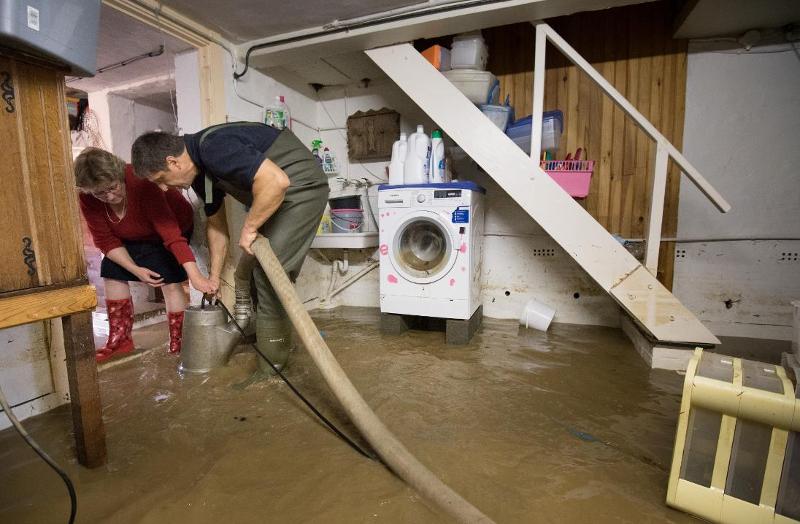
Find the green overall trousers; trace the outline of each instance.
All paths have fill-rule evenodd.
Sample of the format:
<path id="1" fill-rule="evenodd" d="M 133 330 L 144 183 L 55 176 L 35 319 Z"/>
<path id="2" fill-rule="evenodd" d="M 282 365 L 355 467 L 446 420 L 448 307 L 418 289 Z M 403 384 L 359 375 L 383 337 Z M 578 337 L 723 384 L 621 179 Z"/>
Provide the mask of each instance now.
<path id="1" fill-rule="evenodd" d="M 291 181 L 280 208 L 259 228 L 259 232 L 269 240 L 272 249 L 291 281 L 295 282 L 314 237 L 328 201 L 329 189 L 327 178 L 316 160 L 300 140 L 291 131 L 283 130 L 264 155 L 285 171 Z M 268 357 L 279 370 L 286 366 L 292 344 L 292 327 L 287 315 L 261 266 L 255 263 L 253 275 L 257 296 L 256 323 L 256 342 L 258 349 Z M 252 192 L 243 192 L 224 181 L 213 180 L 221 189 L 246 205 L 252 205 Z M 263 372 L 273 373 L 268 364 L 259 358 L 259 366 Z M 220 129 L 224 124 L 213 129 Z"/>

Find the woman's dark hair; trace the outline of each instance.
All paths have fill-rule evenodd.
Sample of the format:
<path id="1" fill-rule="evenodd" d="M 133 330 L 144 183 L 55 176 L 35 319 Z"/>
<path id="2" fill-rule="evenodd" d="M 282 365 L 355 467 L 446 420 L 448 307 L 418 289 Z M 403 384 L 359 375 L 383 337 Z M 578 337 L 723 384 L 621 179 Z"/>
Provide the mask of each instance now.
<path id="1" fill-rule="evenodd" d="M 134 141 L 131 151 L 132 162 L 136 176 L 143 179 L 156 172 L 167 169 L 166 159 L 169 156 L 179 156 L 184 152 L 185 146 L 183 138 L 179 136 L 162 132 L 149 132 L 140 136 Z"/>

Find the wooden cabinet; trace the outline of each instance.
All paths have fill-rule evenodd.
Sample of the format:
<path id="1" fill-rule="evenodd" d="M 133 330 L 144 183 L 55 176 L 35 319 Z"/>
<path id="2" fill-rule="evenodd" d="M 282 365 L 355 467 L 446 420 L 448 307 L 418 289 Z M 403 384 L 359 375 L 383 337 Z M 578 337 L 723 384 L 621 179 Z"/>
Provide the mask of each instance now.
<path id="1" fill-rule="evenodd" d="M 94 287 L 89 286 L 83 252 L 65 99 L 64 73 L 50 66 L 36 63 L 21 55 L 9 55 L 0 49 L 0 142 L 2 165 L 0 185 L 0 329 L 62 317 L 67 370 L 78 461 L 90 467 L 101 466 L 106 460 L 105 437 L 98 383 L 90 311 L 97 305 Z"/>
<path id="2" fill-rule="evenodd" d="M 2 184 L 0 188 L 0 296 L 13 295 L 40 290 L 47 287 L 62 287 L 87 283 L 79 222 L 64 91 L 64 73 L 55 69 L 23 62 L 13 57 L 0 55 L 0 144 L 2 148 Z"/>

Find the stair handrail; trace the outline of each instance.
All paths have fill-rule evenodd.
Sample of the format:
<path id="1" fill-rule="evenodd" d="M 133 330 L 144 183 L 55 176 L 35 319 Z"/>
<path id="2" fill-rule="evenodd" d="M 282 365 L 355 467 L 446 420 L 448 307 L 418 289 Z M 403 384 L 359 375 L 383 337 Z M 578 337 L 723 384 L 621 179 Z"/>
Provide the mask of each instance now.
<path id="1" fill-rule="evenodd" d="M 531 158 L 538 163 L 541 153 L 541 135 L 544 99 L 545 67 L 546 44 L 548 40 L 569 60 L 589 76 L 601 89 L 607 95 L 656 143 L 656 155 L 654 165 L 654 174 L 651 188 L 648 225 L 644 265 L 654 276 L 657 271 L 666 188 L 668 164 L 671 158 L 702 193 L 723 213 L 730 211 L 731 206 L 720 194 L 664 135 L 625 98 L 613 85 L 554 30 L 548 24 L 541 22 L 533 22 L 536 32 L 534 53 Z"/>

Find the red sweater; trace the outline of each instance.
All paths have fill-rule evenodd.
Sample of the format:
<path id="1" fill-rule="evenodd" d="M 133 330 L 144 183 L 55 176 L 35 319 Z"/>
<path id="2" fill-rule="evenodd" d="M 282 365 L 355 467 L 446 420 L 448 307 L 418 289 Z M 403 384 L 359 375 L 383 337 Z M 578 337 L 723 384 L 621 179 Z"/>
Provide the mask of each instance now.
<path id="1" fill-rule="evenodd" d="M 80 194 L 80 207 L 89 227 L 95 246 L 105 254 L 114 249 L 123 246 L 124 241 L 142 241 L 163 242 L 164 246 L 174 255 L 179 264 L 196 261 L 194 256 L 182 232 L 191 229 L 193 222 L 193 211 L 190 203 L 175 188 L 164 192 L 156 185 L 148 181 L 139 179 L 133 173 L 132 166 L 127 165 L 125 172 L 127 207 L 125 216 L 117 223 L 110 221 L 109 216 L 116 221 L 117 217 L 110 207 L 93 196 L 85 193 Z"/>

